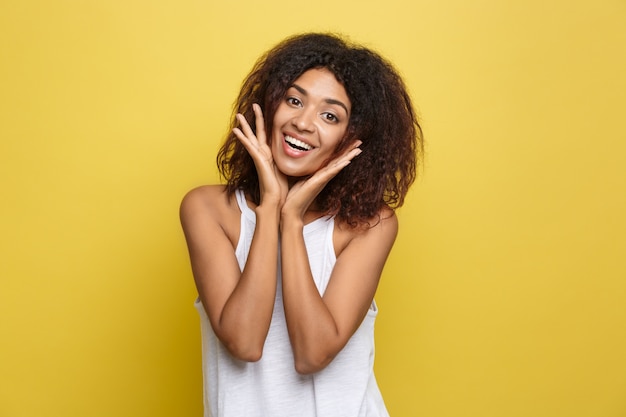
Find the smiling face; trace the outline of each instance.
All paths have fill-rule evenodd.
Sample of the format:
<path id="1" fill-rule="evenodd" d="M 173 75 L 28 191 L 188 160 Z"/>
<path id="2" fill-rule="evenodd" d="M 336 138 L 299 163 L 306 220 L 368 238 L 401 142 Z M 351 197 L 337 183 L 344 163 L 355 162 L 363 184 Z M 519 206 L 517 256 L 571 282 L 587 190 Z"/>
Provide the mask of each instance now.
<path id="1" fill-rule="evenodd" d="M 344 88 L 329 70 L 322 68 L 318 69 L 310 69 L 297 78 L 286 92 L 275 113 L 273 121 L 271 146 L 274 161 L 279 170 L 289 177 L 301 177 L 313 174 L 333 155 L 345 133 L 349 122 L 351 103 Z"/>

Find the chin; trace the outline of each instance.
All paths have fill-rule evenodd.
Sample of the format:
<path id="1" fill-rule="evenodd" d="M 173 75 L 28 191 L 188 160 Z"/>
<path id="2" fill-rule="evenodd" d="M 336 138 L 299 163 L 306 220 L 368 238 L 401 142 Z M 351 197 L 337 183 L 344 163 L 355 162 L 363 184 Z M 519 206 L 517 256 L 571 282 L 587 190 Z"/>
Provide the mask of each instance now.
<path id="1" fill-rule="evenodd" d="M 286 164 L 285 161 L 275 160 L 276 167 L 281 173 L 288 177 L 300 178 L 307 177 L 311 175 L 317 171 L 306 166 L 305 168 L 302 164 L 297 163 L 293 163 L 293 161 L 289 161 L 288 160 Z"/>
<path id="2" fill-rule="evenodd" d="M 313 173 L 314 172 L 291 169 L 279 169 L 284 175 L 290 178 L 304 178 L 308 177 L 313 174 Z"/>

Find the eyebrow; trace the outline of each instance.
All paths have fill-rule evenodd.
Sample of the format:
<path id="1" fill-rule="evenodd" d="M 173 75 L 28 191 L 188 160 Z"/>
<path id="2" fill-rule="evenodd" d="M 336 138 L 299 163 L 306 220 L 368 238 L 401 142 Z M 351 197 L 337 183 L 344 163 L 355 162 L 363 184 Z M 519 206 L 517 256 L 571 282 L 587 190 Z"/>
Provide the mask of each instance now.
<path id="1" fill-rule="evenodd" d="M 349 115 L 350 113 L 346 105 L 342 102 L 338 100 L 330 98 L 325 98 L 324 101 L 329 104 L 337 105 L 341 107 L 345 110 L 346 114 Z M 294 83 L 291 87 L 295 88 L 297 90 L 302 94 L 306 96 L 308 95 L 308 93 L 305 89 L 298 85 Z"/>

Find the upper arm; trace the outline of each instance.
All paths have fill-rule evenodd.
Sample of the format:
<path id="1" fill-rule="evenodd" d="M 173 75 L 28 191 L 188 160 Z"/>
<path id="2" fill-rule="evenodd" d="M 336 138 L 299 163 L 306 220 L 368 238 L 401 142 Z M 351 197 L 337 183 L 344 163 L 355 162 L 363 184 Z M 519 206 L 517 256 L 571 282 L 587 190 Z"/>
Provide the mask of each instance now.
<path id="1" fill-rule="evenodd" d="M 364 232 L 356 234 L 343 249 L 338 256 L 328 285 L 323 297 L 324 301 L 335 320 L 340 342 L 341 349 L 361 323 L 372 303 L 384 265 L 396 238 L 398 227 L 397 216 L 389 209 L 385 209 L 381 214 L 381 220 L 376 225 Z"/>
<path id="2" fill-rule="evenodd" d="M 221 187 L 205 186 L 191 190 L 183 199 L 180 208 L 180 219 L 187 243 L 193 275 L 199 295 L 212 325 L 216 329 L 224 306 L 237 283 L 241 273 L 236 258 L 232 239 L 227 232 L 229 224 L 228 200 Z"/>

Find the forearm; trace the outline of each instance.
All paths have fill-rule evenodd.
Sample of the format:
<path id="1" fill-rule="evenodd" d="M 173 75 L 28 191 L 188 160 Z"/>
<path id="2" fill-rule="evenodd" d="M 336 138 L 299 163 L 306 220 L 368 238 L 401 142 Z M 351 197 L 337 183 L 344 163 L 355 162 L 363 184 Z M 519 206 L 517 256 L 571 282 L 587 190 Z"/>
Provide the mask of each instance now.
<path id="1" fill-rule="evenodd" d="M 264 343 L 270 326 L 276 293 L 276 286 L 278 254 L 278 224 L 277 215 L 271 210 L 258 209 L 257 214 L 257 221 L 247 260 L 240 278 L 231 294 L 228 298 L 217 321 L 214 326 L 220 338 L 230 352 L 240 359 L 251 361 L 258 360 L 261 356 Z"/>
<path id="2" fill-rule="evenodd" d="M 340 335 L 335 321 L 318 290 L 313 279 L 302 232 L 301 222 L 284 223 L 281 232 L 281 252 L 283 296 L 283 301 L 288 329 L 294 355 L 296 369 L 302 373 L 311 373 L 323 368 L 331 361 L 340 348 Z"/>

